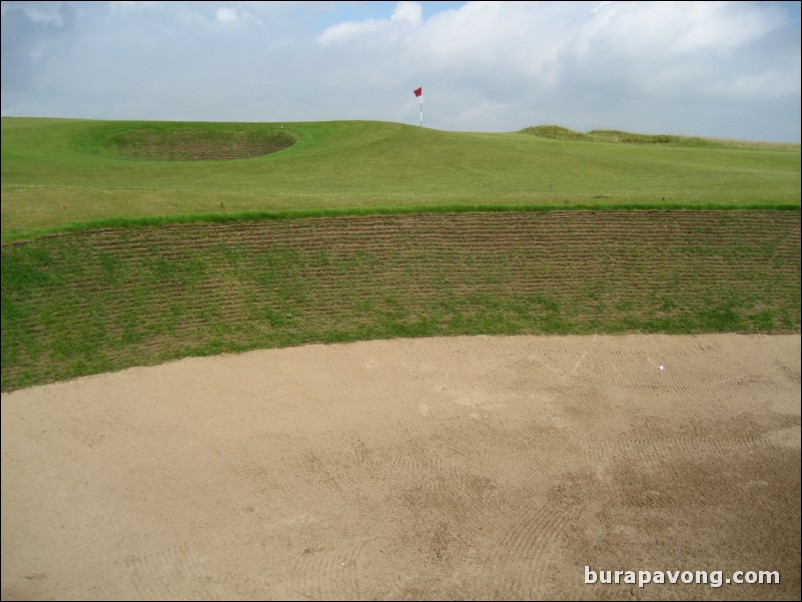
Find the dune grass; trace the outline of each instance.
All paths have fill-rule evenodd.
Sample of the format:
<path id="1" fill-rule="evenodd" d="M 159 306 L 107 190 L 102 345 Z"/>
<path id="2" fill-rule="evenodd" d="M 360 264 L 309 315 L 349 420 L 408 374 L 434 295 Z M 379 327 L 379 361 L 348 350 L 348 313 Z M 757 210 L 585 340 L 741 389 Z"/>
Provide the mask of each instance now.
<path id="1" fill-rule="evenodd" d="M 383 122 L 320 122 L 277 124 L 198 124 L 2 118 L 2 234 L 104 218 L 368 208 L 379 209 L 408 207 L 545 205 L 550 207 L 591 206 L 771 206 L 800 203 L 800 149 L 664 146 L 550 139 L 525 133 L 481 133 L 447 132 Z M 146 160 L 120 156 L 114 144 L 146 129 L 163 133 L 192 131 L 210 137 L 227 135 L 253 137 L 282 130 L 298 140 L 286 150 L 261 156 L 227 161 L 180 161 Z"/>
<path id="2" fill-rule="evenodd" d="M 647 145 L 676 146 L 700 148 L 770 150 L 779 151 L 799 152 L 800 144 L 723 139 L 704 138 L 696 136 L 689 136 L 658 134 L 644 134 L 615 130 L 607 130 L 599 129 L 586 132 L 578 132 L 561 126 L 551 125 L 542 125 L 525 128 L 520 132 L 548 139 L 605 142 Z"/>

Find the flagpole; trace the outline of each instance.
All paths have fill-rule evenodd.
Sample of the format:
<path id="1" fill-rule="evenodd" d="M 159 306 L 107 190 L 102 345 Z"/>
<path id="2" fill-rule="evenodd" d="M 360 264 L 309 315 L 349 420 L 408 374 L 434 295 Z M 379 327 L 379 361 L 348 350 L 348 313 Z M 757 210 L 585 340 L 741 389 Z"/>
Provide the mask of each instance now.
<path id="1" fill-rule="evenodd" d="M 412 91 L 416 96 L 420 98 L 420 126 L 423 127 L 423 89 L 424 88 L 420 87 Z"/>

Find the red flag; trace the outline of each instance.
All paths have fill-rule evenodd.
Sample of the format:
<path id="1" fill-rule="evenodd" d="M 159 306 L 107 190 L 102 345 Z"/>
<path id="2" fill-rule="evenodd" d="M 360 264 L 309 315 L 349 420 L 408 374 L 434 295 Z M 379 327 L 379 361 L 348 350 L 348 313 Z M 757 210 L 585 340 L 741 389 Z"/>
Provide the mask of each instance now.
<path id="1" fill-rule="evenodd" d="M 422 87 L 419 87 L 413 91 L 416 97 L 420 97 L 422 94 Z"/>

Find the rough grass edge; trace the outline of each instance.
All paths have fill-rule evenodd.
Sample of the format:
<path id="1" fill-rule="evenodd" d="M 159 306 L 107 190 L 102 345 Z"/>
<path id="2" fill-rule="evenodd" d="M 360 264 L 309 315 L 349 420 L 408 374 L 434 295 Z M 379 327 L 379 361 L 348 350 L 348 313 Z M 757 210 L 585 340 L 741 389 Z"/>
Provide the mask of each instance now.
<path id="1" fill-rule="evenodd" d="M 303 210 L 239 212 L 220 214 L 204 213 L 141 217 L 126 217 L 104 218 L 82 222 L 72 222 L 58 226 L 7 233 L 0 238 L 3 244 L 98 229 L 117 228 L 132 228 L 194 223 L 223 223 L 270 220 L 284 220 L 319 217 L 346 217 L 355 216 L 490 212 L 539 212 L 576 211 L 742 211 L 801 211 L 802 205 L 785 203 L 771 204 L 750 204 L 742 205 L 711 203 L 670 203 L 666 204 L 636 203 L 614 205 L 606 204 L 581 204 L 567 203 L 563 205 L 475 205 L 459 204 L 455 205 L 314 209 Z"/>

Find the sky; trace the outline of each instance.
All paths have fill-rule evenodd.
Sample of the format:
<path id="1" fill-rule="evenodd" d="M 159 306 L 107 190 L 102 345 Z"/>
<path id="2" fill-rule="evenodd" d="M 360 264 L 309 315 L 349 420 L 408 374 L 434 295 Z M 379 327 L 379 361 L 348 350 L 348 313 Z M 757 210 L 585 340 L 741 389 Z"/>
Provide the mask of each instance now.
<path id="1" fill-rule="evenodd" d="M 423 87 L 423 126 L 450 131 L 515 131 L 529 126 L 551 124 L 582 131 L 597 129 L 800 143 L 800 2 L 792 2 L 246 2 L 2 2 L 2 7 L 2 72 L 0 107 L 3 116 L 57 117 L 136 120 L 279 122 L 365 119 L 419 124 L 420 103 L 412 90 Z"/>

